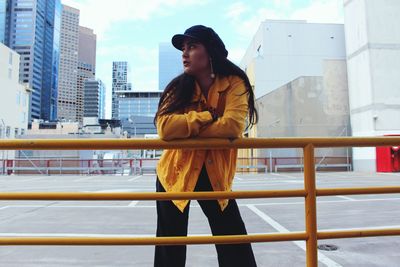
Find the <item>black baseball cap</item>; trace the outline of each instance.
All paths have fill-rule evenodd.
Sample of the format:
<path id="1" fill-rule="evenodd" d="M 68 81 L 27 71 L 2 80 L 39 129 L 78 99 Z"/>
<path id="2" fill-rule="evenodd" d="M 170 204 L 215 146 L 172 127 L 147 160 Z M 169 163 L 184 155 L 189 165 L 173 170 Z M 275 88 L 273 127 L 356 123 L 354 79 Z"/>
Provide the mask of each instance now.
<path id="1" fill-rule="evenodd" d="M 188 37 L 200 42 L 206 47 L 211 56 L 221 56 L 225 58 L 228 56 L 228 51 L 227 51 L 223 42 L 216 32 L 212 28 L 201 25 L 196 25 L 189 28 L 182 34 L 177 34 L 173 36 L 171 41 L 174 47 L 179 50 L 182 50 L 183 40 Z"/>

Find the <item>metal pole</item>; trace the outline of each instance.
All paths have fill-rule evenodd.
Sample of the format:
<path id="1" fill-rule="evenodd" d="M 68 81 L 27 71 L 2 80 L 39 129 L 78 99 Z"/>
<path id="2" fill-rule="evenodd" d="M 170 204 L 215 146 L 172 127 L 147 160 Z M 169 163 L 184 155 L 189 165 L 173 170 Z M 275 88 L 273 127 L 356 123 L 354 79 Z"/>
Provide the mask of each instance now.
<path id="1" fill-rule="evenodd" d="M 273 171 L 272 155 L 272 150 L 270 149 L 269 150 L 270 165 L 270 173 L 274 172 Z"/>
<path id="2" fill-rule="evenodd" d="M 309 144 L 304 147 L 304 182 L 306 194 L 305 201 L 305 209 L 306 231 L 308 237 L 306 241 L 306 267 L 318 267 L 317 244 L 317 227 L 316 204 L 316 194 L 315 177 L 314 146 L 311 144 Z"/>

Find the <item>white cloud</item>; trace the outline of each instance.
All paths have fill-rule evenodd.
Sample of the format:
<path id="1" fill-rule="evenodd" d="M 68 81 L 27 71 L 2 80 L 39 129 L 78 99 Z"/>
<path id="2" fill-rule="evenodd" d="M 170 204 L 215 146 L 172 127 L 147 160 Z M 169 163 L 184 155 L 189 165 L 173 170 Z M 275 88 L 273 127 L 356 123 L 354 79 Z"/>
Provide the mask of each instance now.
<path id="1" fill-rule="evenodd" d="M 240 37 L 245 40 L 249 40 L 253 37 L 259 26 L 261 22 L 267 19 L 281 19 L 282 15 L 277 11 L 270 9 L 265 8 L 261 8 L 254 12 L 252 16 L 249 16 L 244 19 L 238 17 L 231 19 L 231 23 L 233 24 L 233 28 L 235 28 Z"/>
<path id="2" fill-rule="evenodd" d="M 313 0 L 311 4 L 307 7 L 297 10 L 292 13 L 290 17 L 292 19 L 303 19 L 309 22 L 328 23 L 343 23 L 343 0 Z"/>
<path id="3" fill-rule="evenodd" d="M 233 19 L 238 17 L 249 9 L 243 2 L 236 2 L 228 7 L 227 12 L 225 16 L 228 18 Z"/>
<path id="4" fill-rule="evenodd" d="M 299 9 L 293 9 L 295 0 L 273 0 L 273 7 L 267 8 L 260 8 L 256 10 L 252 10 L 241 2 L 237 2 L 227 7 L 227 18 L 229 18 L 233 27 L 242 39 L 250 40 L 254 35 L 262 21 L 269 19 L 284 20 L 307 20 L 308 22 L 331 23 L 343 23 L 343 0 L 312 0 L 309 6 Z M 235 14 L 235 16 L 229 16 L 229 14 Z"/>
<path id="5" fill-rule="evenodd" d="M 100 39 L 104 38 L 105 34 L 110 28 L 112 23 L 123 21 L 145 21 L 157 15 L 164 16 L 170 15 L 173 13 L 167 12 L 173 8 L 184 8 L 193 5 L 202 5 L 208 2 L 208 0 L 149 0 L 145 1 L 139 0 L 70 0 L 62 0 L 62 3 L 76 8 L 80 10 L 80 25 L 94 29 L 99 38 Z"/>

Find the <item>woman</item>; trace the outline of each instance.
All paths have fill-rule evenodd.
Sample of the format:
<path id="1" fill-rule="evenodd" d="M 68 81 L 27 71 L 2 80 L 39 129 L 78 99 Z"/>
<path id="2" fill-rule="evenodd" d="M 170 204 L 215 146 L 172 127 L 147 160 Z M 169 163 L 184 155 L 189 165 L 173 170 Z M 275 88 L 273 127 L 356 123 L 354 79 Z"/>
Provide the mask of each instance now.
<path id="1" fill-rule="evenodd" d="M 254 95 L 246 74 L 238 67 L 227 59 L 228 52 L 219 36 L 210 28 L 200 25 L 196 25 L 186 30 L 184 34 L 178 34 L 172 37 L 173 46 L 182 51 L 182 57 L 184 72 L 169 83 L 161 97 L 155 121 L 160 138 L 164 140 L 195 137 L 236 138 L 241 137 L 245 127 L 246 119 L 250 127 L 257 122 L 257 113 L 254 106 Z M 157 179 L 156 186 L 157 192 L 226 191 L 231 191 L 233 177 L 235 173 L 237 156 L 237 149 L 200 150 L 177 149 L 164 151 L 157 167 Z M 235 200 L 198 200 L 199 204 L 208 219 L 213 235 L 243 235 L 247 233 Z M 187 236 L 189 205 L 189 200 L 175 200 L 173 201 L 157 201 L 157 236 Z M 251 244 L 236 244 L 234 245 L 216 245 L 219 266 L 256 266 Z M 185 266 L 186 254 L 186 246 L 156 246 L 154 266 L 162 266 L 175 267 Z"/>

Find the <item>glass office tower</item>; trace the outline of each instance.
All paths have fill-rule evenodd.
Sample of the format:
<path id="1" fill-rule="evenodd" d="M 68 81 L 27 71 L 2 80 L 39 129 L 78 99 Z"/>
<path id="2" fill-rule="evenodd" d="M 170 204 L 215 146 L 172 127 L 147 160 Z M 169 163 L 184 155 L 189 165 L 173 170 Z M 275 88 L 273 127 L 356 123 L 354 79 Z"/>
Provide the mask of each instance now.
<path id="1" fill-rule="evenodd" d="M 61 14 L 61 4 L 60 0 L 11 0 L 9 11 L 9 37 L 6 44 L 21 55 L 20 81 L 23 83 L 28 83 L 33 90 L 31 95 L 29 120 L 35 119 L 54 120 L 57 118 L 57 89 L 58 81 L 59 49 Z"/>

